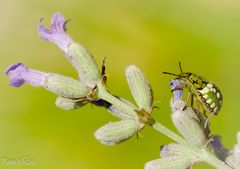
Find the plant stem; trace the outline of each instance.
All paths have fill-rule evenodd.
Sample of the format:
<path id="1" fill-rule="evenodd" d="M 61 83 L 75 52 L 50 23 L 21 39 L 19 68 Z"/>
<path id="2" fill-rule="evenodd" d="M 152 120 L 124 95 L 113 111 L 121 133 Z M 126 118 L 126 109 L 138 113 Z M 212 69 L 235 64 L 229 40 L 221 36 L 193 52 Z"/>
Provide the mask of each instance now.
<path id="1" fill-rule="evenodd" d="M 117 107 L 122 109 L 123 111 L 128 112 L 131 114 L 132 114 L 136 113 L 134 109 L 122 101 L 111 94 L 105 89 L 105 87 L 100 85 L 99 88 L 98 94 L 98 98 L 100 98 L 106 101 L 107 101 L 113 105 Z"/>
<path id="2" fill-rule="evenodd" d="M 218 159 L 212 154 L 208 152 L 205 148 L 200 148 L 191 144 L 187 141 L 175 133 L 158 122 L 155 122 L 155 123 L 151 125 L 154 129 L 158 131 L 172 139 L 178 143 L 182 145 L 187 149 L 197 156 L 200 160 L 205 162 L 218 169 L 232 169 L 232 168 L 223 162 Z"/>
<path id="3" fill-rule="evenodd" d="M 195 156 L 199 158 L 200 161 L 203 161 L 214 167 L 218 169 L 232 169 L 232 168 L 228 166 L 228 165 L 221 161 L 216 157 L 212 154 L 208 152 L 205 148 L 200 148 L 196 146 L 191 144 L 186 140 L 180 136 L 169 129 L 158 122 L 155 121 L 154 123 L 150 125 L 152 128 L 158 131 L 167 136 L 178 143 L 182 145 L 187 149 L 192 152 Z M 136 113 L 135 112 L 132 107 L 131 107 L 114 96 L 107 91 L 104 86 L 100 85 L 98 87 L 99 89 L 98 93 L 98 97 L 122 109 L 126 112 L 132 113 Z"/>
<path id="4" fill-rule="evenodd" d="M 214 156 L 213 154 L 209 153 L 206 149 L 202 148 L 201 148 L 199 152 L 200 155 L 201 153 L 201 160 L 205 162 L 218 169 L 234 169 L 228 165 Z"/>
<path id="5" fill-rule="evenodd" d="M 189 147 L 190 146 L 190 150 L 191 149 L 196 147 L 194 146 L 189 145 L 189 143 L 183 138 L 166 127 L 160 123 L 155 121 L 156 122 L 152 124 L 151 127 L 167 136 L 178 143 L 186 147 Z"/>

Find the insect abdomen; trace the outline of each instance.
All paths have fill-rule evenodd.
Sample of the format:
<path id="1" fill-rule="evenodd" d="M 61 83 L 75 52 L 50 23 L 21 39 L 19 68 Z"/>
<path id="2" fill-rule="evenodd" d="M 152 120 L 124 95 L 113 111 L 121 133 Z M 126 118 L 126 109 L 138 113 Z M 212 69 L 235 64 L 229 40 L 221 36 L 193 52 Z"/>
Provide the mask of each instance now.
<path id="1" fill-rule="evenodd" d="M 198 91 L 197 94 L 205 109 L 211 113 L 214 113 L 216 116 L 220 110 L 222 105 L 222 101 L 223 99 L 222 95 L 220 91 L 214 84 L 210 83 L 208 83 L 203 89 Z"/>

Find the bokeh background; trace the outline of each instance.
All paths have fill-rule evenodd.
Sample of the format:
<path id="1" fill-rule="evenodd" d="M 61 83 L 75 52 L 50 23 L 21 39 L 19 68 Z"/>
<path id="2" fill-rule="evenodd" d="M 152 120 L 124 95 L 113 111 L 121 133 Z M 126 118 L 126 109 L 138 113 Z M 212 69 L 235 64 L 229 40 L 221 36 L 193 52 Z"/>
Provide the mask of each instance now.
<path id="1" fill-rule="evenodd" d="M 240 2 L 236 0 L 136 0 L 104 0 L 100 1 L 94 0 L 13 0 L 7 1 L 1 0 L 0 11 L 0 102 L 0 158 L 5 157 L 9 159 L 18 159 L 24 155 L 36 161 L 34 165 L 7 165 L 0 161 L 0 169 L 16 168 L 25 169 L 48 169 L 52 168 L 65 169 L 142 169 L 145 162 L 158 158 L 160 146 L 171 142 L 167 137 L 147 127 L 142 133 L 143 137 L 139 140 L 135 137 L 119 145 L 112 147 L 104 146 L 97 142 L 93 136 L 94 131 L 101 126 L 116 119 L 101 108 L 88 106 L 74 111 L 63 111 L 54 105 L 56 96 L 41 88 L 35 88 L 26 84 L 20 88 L 8 87 L 8 77 L 3 74 L 8 65 L 21 61 L 30 67 L 44 71 L 60 73 L 68 76 L 77 77 L 76 72 L 64 57 L 62 52 L 54 45 L 39 39 L 37 31 L 37 24 L 40 18 L 45 17 L 44 23 L 48 26 L 51 15 L 57 10 L 73 20 L 68 24 L 68 31 L 75 40 L 85 45 L 94 56 L 100 65 L 106 55 L 108 82 L 109 89 L 114 93 L 133 101 L 125 79 L 125 67 L 130 64 L 134 64 L 141 68 L 152 85 L 156 102 L 160 100 L 159 109 L 154 110 L 153 115 L 157 120 L 176 131 L 171 122 L 170 115 L 169 100 L 172 96 L 168 84 L 171 77 L 160 73 L 164 71 L 179 72 L 178 64 L 181 60 L 184 71 L 189 71 L 197 73 L 217 84 L 224 96 L 224 103 L 220 114 L 212 119 L 212 133 L 221 135 L 225 146 L 230 149 L 236 142 L 235 133 L 240 130 L 239 90 L 240 76 Z M 212 167 L 203 164 L 195 167 L 199 169 Z"/>

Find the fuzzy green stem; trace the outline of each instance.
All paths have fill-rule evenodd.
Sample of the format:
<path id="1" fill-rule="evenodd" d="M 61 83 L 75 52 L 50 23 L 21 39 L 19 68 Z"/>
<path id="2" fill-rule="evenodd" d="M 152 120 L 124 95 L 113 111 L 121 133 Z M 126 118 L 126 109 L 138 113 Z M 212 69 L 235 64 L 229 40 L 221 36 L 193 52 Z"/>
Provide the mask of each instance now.
<path id="1" fill-rule="evenodd" d="M 198 153 L 201 154 L 201 160 L 211 165 L 212 166 L 217 168 L 218 169 L 234 169 L 228 165 L 214 156 L 214 155 L 210 153 L 205 149 L 202 148 Z"/>
<path id="2" fill-rule="evenodd" d="M 189 147 L 189 149 L 195 149 L 195 146 L 188 145 L 190 144 L 183 138 L 166 127 L 160 123 L 155 121 L 156 122 L 152 124 L 151 127 L 167 136 L 175 141 L 180 144 L 186 147 Z"/>
<path id="3" fill-rule="evenodd" d="M 228 165 L 216 158 L 213 154 L 209 153 L 206 149 L 202 148 L 200 148 L 191 144 L 186 140 L 169 129 L 164 126 L 158 122 L 154 122 L 153 124 L 150 124 L 151 127 L 156 130 L 167 136 L 178 143 L 182 145 L 198 157 L 200 161 L 203 161 L 214 167 L 218 169 L 232 169 L 232 168 L 228 166 Z M 104 86 L 100 85 L 98 87 L 99 91 L 98 92 L 98 98 L 100 98 L 107 101 L 112 104 L 122 109 L 127 112 L 134 112 L 133 108 L 128 105 L 117 98 L 115 97 L 106 90 Z"/>
<path id="4" fill-rule="evenodd" d="M 128 105 L 108 92 L 105 88 L 105 87 L 100 85 L 99 88 L 98 94 L 98 98 L 100 98 L 106 101 L 107 101 L 113 105 L 115 105 L 117 107 L 121 108 L 121 109 L 126 111 L 127 112 L 135 113 L 135 109 L 134 111 L 133 108 Z"/>
<path id="5" fill-rule="evenodd" d="M 175 133 L 158 122 L 155 122 L 155 123 L 151 125 L 154 129 L 158 131 L 172 139 L 182 145 L 187 149 L 197 156 L 197 158 L 198 156 L 200 161 L 203 161 L 214 167 L 218 169 L 232 169 L 232 168 L 223 162 L 218 159 L 212 154 L 208 152 L 205 148 L 200 148 L 191 144 L 187 141 Z"/>

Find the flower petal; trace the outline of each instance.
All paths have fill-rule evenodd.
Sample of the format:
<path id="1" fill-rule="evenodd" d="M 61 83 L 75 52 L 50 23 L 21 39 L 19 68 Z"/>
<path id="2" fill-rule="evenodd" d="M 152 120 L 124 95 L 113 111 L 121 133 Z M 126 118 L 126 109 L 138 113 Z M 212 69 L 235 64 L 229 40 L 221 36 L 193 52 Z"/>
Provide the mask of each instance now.
<path id="1" fill-rule="evenodd" d="M 10 81 L 10 85 L 12 86 L 19 87 L 25 83 L 32 84 L 30 85 L 37 86 L 42 86 L 44 83 L 45 79 L 47 75 L 47 73 L 41 72 L 36 70 L 30 69 L 23 64 L 21 63 L 15 63 L 17 64 L 10 65 L 7 69 L 5 73 L 9 76 L 11 80 Z"/>
<path id="2" fill-rule="evenodd" d="M 91 87 L 94 87 L 96 84 L 100 79 L 100 74 L 97 63 L 96 63 L 94 59 L 88 51 L 83 46 L 73 42 L 72 38 L 66 33 L 66 25 L 68 21 L 65 21 L 64 17 L 61 13 L 56 13 L 52 16 L 51 21 L 51 28 L 49 29 L 45 28 L 42 24 L 43 19 L 40 20 L 38 27 L 38 31 L 41 38 L 48 41 L 52 42 L 59 46 L 65 53 L 67 58 L 77 71 L 80 79 L 83 82 L 87 84 Z"/>
<path id="3" fill-rule="evenodd" d="M 97 140 L 103 144 L 110 146 L 115 145 L 124 141 L 128 139 L 137 133 L 143 126 L 142 124 L 136 121 L 130 120 L 124 120 L 120 121 L 107 124 L 98 129 L 94 134 Z"/>
<path id="4" fill-rule="evenodd" d="M 183 95 L 183 91 L 181 87 L 183 85 L 182 81 L 181 81 L 177 79 L 172 79 L 174 80 L 171 80 L 169 84 L 171 87 L 174 95 L 173 102 L 175 102 L 181 100 L 182 100 Z"/>
<path id="5" fill-rule="evenodd" d="M 225 148 L 224 147 L 222 143 L 221 142 L 221 137 L 217 135 L 213 135 L 215 136 L 212 136 L 213 141 L 210 142 L 214 151 L 217 156 L 221 161 L 225 161 L 228 155 L 229 155 L 229 151 Z"/>
<path id="6" fill-rule="evenodd" d="M 44 18 L 40 19 L 38 26 L 38 31 L 41 38 L 48 41 L 52 42 L 59 46 L 65 53 L 67 53 L 67 49 L 69 44 L 73 42 L 72 38 L 67 34 L 66 33 L 66 25 L 68 21 L 65 21 L 64 16 L 60 13 L 54 13 L 51 19 L 51 28 L 49 29 L 45 28 L 42 24 L 43 19 Z"/>

